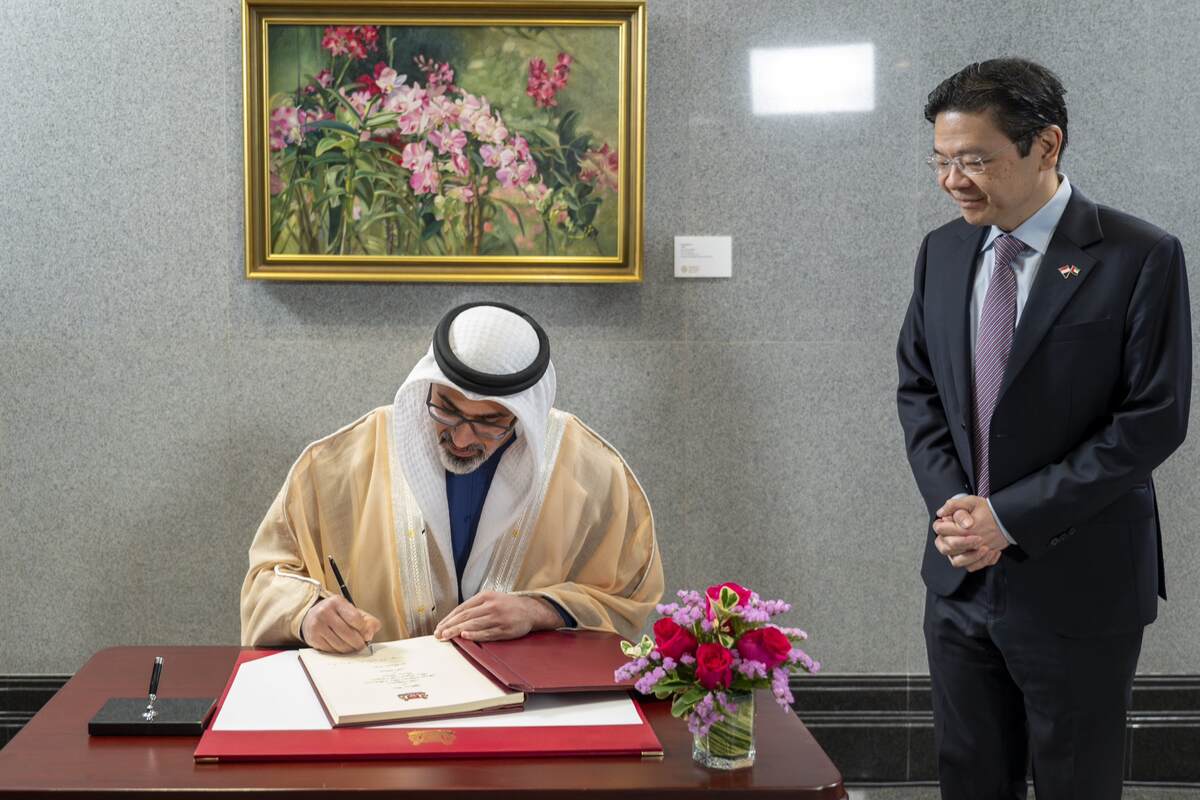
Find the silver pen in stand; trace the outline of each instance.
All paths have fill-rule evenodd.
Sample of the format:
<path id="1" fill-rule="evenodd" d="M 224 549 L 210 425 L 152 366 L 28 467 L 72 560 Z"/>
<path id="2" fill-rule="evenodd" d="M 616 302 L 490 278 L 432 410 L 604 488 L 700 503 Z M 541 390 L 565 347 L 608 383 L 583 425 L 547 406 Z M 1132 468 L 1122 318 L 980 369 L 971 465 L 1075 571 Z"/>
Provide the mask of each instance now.
<path id="1" fill-rule="evenodd" d="M 163 657 L 156 655 L 148 690 L 148 703 L 146 709 L 141 716 L 146 720 L 151 722 L 158 716 L 158 712 L 154 707 L 163 666 Z"/>

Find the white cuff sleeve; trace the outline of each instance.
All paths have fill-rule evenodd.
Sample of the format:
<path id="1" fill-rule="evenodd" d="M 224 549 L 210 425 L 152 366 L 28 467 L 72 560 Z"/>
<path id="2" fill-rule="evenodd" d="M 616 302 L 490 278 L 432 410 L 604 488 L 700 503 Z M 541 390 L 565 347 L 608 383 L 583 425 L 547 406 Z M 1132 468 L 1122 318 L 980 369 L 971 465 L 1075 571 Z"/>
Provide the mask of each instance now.
<path id="1" fill-rule="evenodd" d="M 997 514 L 988 497 L 987 501 L 989 508 L 998 527 L 1009 544 L 1016 545 L 1017 543 L 1009 533 Z"/>

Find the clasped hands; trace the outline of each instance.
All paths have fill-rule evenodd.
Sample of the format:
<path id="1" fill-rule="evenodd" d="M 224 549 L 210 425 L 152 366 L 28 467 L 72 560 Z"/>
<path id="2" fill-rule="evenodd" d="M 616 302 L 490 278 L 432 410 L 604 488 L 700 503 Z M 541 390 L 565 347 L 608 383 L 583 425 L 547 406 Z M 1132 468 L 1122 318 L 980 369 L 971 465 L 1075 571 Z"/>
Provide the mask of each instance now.
<path id="1" fill-rule="evenodd" d="M 458 606 L 437 625 L 434 634 L 438 639 L 448 640 L 458 636 L 468 640 L 485 641 L 518 638 L 533 630 L 555 629 L 561 626 L 562 620 L 557 611 L 543 598 L 494 592 L 481 592 Z M 357 608 L 340 596 L 332 596 L 318 602 L 306 613 L 301 626 L 301 638 L 311 647 L 327 652 L 350 653 L 362 650 L 380 630 L 381 622 L 375 617 Z"/>
<path id="2" fill-rule="evenodd" d="M 937 512 L 937 517 L 932 526 L 936 535 L 935 548 L 948 558 L 952 566 L 974 572 L 993 565 L 999 560 L 1002 550 L 1010 544 L 1000 529 L 987 500 L 977 496 L 964 496 L 946 501 Z"/>

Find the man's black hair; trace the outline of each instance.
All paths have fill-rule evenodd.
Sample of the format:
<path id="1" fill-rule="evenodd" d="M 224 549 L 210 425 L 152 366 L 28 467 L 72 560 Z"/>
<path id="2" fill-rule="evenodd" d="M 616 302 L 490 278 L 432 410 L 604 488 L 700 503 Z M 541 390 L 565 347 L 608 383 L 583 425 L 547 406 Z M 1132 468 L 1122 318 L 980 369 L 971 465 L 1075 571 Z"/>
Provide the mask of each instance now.
<path id="1" fill-rule="evenodd" d="M 1062 141 L 1059 153 L 1059 164 L 1067 145 L 1068 117 L 1064 96 L 1066 92 L 1059 78 L 1048 69 L 1032 61 L 1016 58 L 1001 58 L 971 64 L 943 81 L 929 94 L 924 110 L 924 117 L 932 124 L 939 113 L 950 111 L 973 113 L 990 112 L 1002 132 L 1011 140 L 1018 143 L 1018 150 L 1023 158 L 1029 154 L 1035 134 L 1053 124 L 1062 129 Z"/>

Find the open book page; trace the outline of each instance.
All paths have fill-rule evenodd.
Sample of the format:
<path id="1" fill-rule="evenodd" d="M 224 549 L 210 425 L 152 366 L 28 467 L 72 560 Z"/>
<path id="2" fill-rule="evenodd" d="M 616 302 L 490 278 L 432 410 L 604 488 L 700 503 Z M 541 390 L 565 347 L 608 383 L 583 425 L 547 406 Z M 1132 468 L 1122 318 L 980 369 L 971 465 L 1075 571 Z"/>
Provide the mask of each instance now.
<path id="1" fill-rule="evenodd" d="M 335 725 L 406 720 L 475 712 L 481 710 L 518 706 L 524 701 L 524 695 L 501 686 L 466 659 L 452 643 L 426 636 L 375 644 L 372 651 L 341 655 L 309 649 L 299 650 L 299 659 Z"/>
<path id="2" fill-rule="evenodd" d="M 242 663 L 211 729 L 219 731 L 309 731 L 328 730 L 332 727 L 299 661 L 297 651 L 287 651 Z M 634 703 L 627 695 L 619 693 L 530 695 L 521 713 L 504 712 L 446 719 L 432 719 L 377 727 L 448 727 L 459 728 L 624 725 L 637 726 L 641 721 Z"/>

